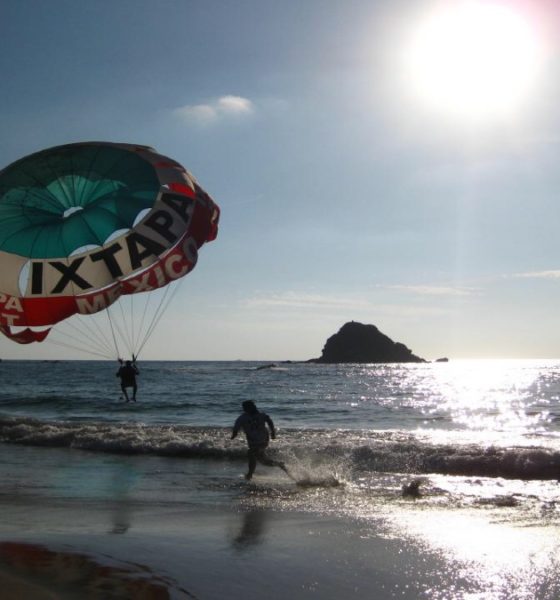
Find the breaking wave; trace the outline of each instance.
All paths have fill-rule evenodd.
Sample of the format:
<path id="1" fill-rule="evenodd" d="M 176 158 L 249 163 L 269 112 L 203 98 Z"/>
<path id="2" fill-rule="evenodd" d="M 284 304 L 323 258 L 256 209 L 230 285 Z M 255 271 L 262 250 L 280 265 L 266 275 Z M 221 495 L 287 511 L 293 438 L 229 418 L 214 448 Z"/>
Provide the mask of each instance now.
<path id="1" fill-rule="evenodd" d="M 392 472 L 416 474 L 433 473 L 487 477 L 499 477 L 530 480 L 543 479 L 560 479 L 560 451 L 539 446 L 512 446 L 508 447 L 453 443 L 433 443 L 409 432 L 300 429 L 285 429 L 269 451 L 285 460 L 304 461 L 317 466 L 336 463 L 353 472 Z M 95 452 L 150 455 L 219 460 L 245 460 L 245 445 L 238 440 L 229 440 L 231 429 L 223 427 L 199 427 L 179 425 L 147 425 L 139 423 L 126 423 L 47 421 L 28 418 L 0 417 L 0 443 L 78 449 Z"/>

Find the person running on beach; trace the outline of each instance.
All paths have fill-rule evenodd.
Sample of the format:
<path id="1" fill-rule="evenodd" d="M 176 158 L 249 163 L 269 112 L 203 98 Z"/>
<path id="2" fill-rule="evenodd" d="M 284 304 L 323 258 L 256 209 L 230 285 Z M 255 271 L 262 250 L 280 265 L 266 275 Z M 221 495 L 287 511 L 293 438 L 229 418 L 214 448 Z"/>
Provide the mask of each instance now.
<path id="1" fill-rule="evenodd" d="M 132 395 L 132 401 L 136 401 L 137 386 L 136 377 L 139 373 L 134 356 L 132 361 L 127 360 L 123 366 L 123 360 L 119 358 L 118 360 L 121 365 L 116 375 L 116 376 L 121 378 L 121 389 L 126 399 L 126 403 L 130 401 L 127 390 L 127 388 L 132 387 L 133 394 Z"/>
<path id="2" fill-rule="evenodd" d="M 269 443 L 270 438 L 275 439 L 276 435 L 276 431 L 272 419 L 266 414 L 259 411 L 253 401 L 247 400 L 242 403 L 243 413 L 239 416 L 235 422 L 231 436 L 232 441 L 236 437 L 240 429 L 243 429 L 246 436 L 248 447 L 248 471 L 244 478 L 251 480 L 256 467 L 257 461 L 267 466 L 276 466 L 287 472 L 285 465 L 281 462 L 272 460 L 266 456 L 265 451 Z"/>

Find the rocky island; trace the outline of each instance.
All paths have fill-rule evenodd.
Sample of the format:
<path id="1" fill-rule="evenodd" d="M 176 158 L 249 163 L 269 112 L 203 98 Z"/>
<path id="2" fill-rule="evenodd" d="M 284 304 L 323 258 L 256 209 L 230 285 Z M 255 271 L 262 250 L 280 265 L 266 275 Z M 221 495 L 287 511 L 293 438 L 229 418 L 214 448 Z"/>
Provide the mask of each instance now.
<path id="1" fill-rule="evenodd" d="M 308 362 L 321 363 L 420 363 L 427 361 L 413 354 L 411 350 L 403 344 L 392 340 L 373 325 L 368 325 L 352 321 L 344 324 L 338 332 L 327 339 L 320 358 L 312 359 Z"/>

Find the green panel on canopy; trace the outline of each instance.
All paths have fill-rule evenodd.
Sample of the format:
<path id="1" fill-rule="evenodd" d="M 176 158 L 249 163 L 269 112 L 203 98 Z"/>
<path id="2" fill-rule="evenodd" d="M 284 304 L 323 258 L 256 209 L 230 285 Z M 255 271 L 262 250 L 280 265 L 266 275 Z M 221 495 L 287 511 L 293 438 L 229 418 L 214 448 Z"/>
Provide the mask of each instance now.
<path id="1" fill-rule="evenodd" d="M 153 206 L 160 188 L 155 169 L 137 154 L 120 148 L 93 144 L 80 144 L 55 148 L 34 154 L 14 163 L 0 173 L 0 250 L 31 258 L 43 259 L 63 257 L 86 245 L 101 245 L 117 230 L 131 228 L 139 212 Z"/>

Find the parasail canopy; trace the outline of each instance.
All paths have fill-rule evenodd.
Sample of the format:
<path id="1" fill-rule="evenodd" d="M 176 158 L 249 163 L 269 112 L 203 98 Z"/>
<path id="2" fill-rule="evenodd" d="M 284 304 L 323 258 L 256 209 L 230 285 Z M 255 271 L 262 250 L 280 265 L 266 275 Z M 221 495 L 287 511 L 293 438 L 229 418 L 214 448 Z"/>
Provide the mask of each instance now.
<path id="1" fill-rule="evenodd" d="M 121 297 L 157 290 L 186 275 L 196 264 L 199 247 L 216 237 L 220 209 L 186 169 L 175 161 L 146 146 L 101 142 L 84 142 L 49 148 L 22 158 L 0 171 L 0 331 L 15 342 L 28 343 L 44 340 L 54 325 L 76 314 L 89 315 L 106 310 Z"/>

